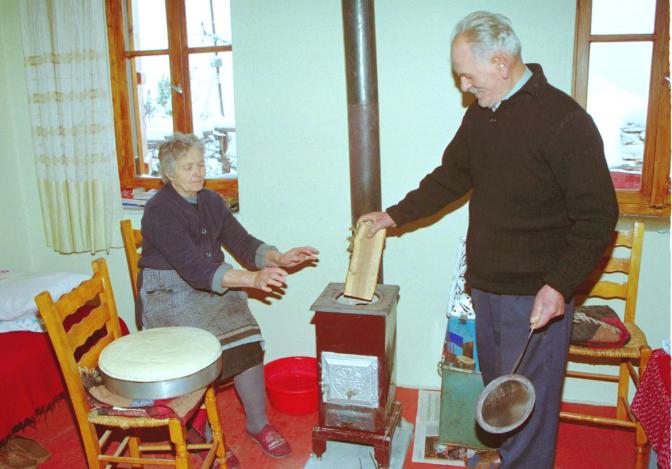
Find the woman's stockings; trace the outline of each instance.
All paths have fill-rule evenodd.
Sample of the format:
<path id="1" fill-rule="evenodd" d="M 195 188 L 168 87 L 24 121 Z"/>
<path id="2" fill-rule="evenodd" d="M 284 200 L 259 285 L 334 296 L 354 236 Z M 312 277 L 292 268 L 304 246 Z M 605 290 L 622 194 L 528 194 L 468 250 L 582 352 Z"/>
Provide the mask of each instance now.
<path id="1" fill-rule="evenodd" d="M 268 422 L 266 414 L 266 398 L 264 376 L 263 364 L 259 364 L 242 372 L 234 377 L 234 382 L 235 388 L 239 397 L 242 402 L 246 418 L 246 427 L 247 431 L 253 434 L 259 433 Z"/>

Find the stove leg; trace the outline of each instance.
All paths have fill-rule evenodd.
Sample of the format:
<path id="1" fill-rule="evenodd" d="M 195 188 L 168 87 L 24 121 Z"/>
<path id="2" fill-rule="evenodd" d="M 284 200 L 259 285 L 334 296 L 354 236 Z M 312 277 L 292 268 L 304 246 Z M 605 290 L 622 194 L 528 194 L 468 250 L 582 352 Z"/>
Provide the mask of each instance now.
<path id="1" fill-rule="evenodd" d="M 326 450 L 327 441 L 326 437 L 317 433 L 313 430 L 312 441 L 312 451 L 319 459 L 323 455 Z"/>
<path id="2" fill-rule="evenodd" d="M 389 443 L 382 445 L 374 445 L 374 454 L 377 465 L 379 469 L 385 469 L 389 467 L 390 459 L 390 447 Z"/>

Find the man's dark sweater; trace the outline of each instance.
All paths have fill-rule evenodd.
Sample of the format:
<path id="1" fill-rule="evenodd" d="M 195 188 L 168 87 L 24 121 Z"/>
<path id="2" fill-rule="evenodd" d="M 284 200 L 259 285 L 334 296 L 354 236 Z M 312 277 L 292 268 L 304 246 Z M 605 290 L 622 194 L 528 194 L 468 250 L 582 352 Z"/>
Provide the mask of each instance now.
<path id="1" fill-rule="evenodd" d="M 534 296 L 545 283 L 569 298 L 594 267 L 607 245 L 618 217 L 618 206 L 604 155 L 601 137 L 590 116 L 571 98 L 548 83 L 539 64 L 528 64 L 533 75 L 517 93 L 502 102 L 496 111 L 481 107 L 475 102 L 469 107 L 455 136 L 445 150 L 441 165 L 423 179 L 417 189 L 407 194 L 403 201 L 386 209 L 398 227 L 436 212 L 471 190 L 467 244 L 467 279 L 472 286 L 491 293 Z"/>

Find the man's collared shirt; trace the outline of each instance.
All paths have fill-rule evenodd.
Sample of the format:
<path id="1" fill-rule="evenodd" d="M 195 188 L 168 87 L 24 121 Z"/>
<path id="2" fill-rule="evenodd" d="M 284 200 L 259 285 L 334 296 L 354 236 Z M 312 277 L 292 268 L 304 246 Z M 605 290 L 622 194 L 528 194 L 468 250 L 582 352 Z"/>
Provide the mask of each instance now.
<path id="1" fill-rule="evenodd" d="M 502 101 L 506 100 L 512 96 L 524 86 L 531 77 L 532 73 L 526 65 L 523 75 L 513 88 L 498 102 L 494 105 L 491 108 L 493 112 L 497 110 Z"/>

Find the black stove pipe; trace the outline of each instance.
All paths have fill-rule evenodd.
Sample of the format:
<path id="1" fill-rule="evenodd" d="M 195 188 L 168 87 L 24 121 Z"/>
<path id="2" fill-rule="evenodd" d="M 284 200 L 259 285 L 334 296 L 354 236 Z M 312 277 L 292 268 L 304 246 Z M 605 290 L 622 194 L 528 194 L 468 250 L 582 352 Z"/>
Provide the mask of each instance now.
<path id="1" fill-rule="evenodd" d="M 351 207 L 353 227 L 360 215 L 368 212 L 381 210 L 380 156 L 379 137 L 379 120 L 376 62 L 374 12 L 374 0 L 342 0 L 347 89 L 349 136 L 349 148 Z"/>
<path id="2" fill-rule="evenodd" d="M 342 8 L 345 54 L 348 112 L 350 180 L 352 227 L 360 216 L 368 212 L 381 210 L 380 151 L 379 138 L 379 115 L 377 81 L 374 0 L 342 0 Z M 379 284 L 383 282 L 382 259 L 378 277 Z"/>

